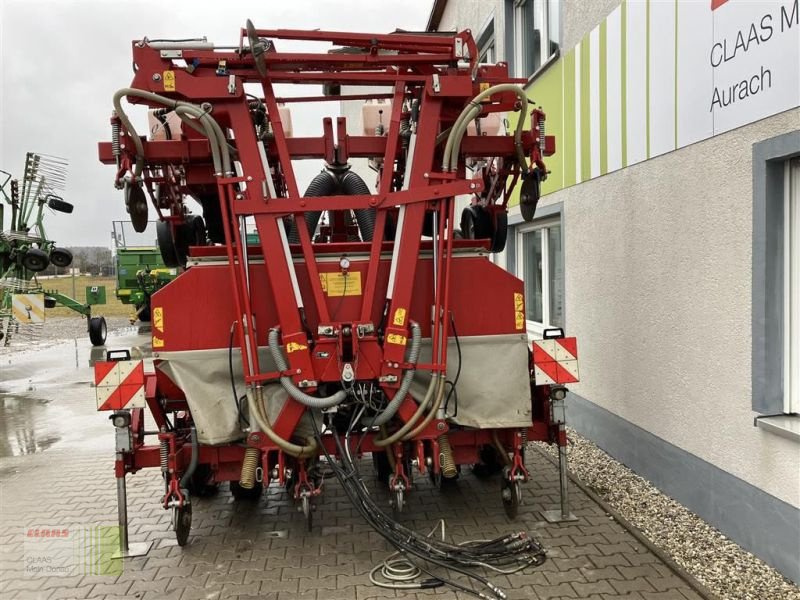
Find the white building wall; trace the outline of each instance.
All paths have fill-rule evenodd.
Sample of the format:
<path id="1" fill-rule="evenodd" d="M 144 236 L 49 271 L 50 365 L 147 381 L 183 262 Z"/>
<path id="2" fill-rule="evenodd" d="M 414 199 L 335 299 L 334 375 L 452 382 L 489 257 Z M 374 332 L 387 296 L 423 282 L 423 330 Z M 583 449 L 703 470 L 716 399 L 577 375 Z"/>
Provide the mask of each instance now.
<path id="1" fill-rule="evenodd" d="M 800 447 L 797 442 L 754 428 L 751 400 L 752 307 L 752 144 L 800 127 L 800 110 L 793 110 L 544 197 L 542 205 L 563 202 L 564 222 L 567 332 L 580 340 L 581 383 L 572 386 L 573 391 L 638 426 L 794 506 L 800 507 Z"/>

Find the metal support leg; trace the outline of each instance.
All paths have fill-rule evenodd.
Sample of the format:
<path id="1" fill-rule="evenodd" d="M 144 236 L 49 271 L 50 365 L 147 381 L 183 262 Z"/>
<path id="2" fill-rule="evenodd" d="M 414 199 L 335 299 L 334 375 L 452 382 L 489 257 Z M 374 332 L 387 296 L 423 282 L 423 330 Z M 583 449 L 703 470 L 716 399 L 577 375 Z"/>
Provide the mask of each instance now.
<path id="1" fill-rule="evenodd" d="M 565 425 L 565 401 L 562 399 L 556 399 L 551 396 L 551 409 L 553 416 L 553 422 L 558 424 L 559 473 L 560 491 L 560 509 L 542 511 L 542 515 L 545 520 L 552 523 L 576 521 L 579 519 L 570 511 L 569 498 L 569 482 L 567 470 L 566 436 Z"/>
<path id="2" fill-rule="evenodd" d="M 126 485 L 125 476 L 117 478 L 118 521 L 119 527 L 119 537 L 120 547 L 118 551 L 111 555 L 111 559 L 121 559 L 147 555 L 153 542 L 141 542 L 129 543 L 128 536 L 127 502 Z"/>
<path id="3" fill-rule="evenodd" d="M 119 411 L 112 414 L 110 418 L 115 425 L 117 450 L 116 455 L 117 499 L 118 504 L 119 550 L 113 553 L 111 559 L 121 559 L 145 555 L 149 552 L 152 542 L 137 542 L 130 545 L 128 535 L 127 498 L 125 471 L 122 467 L 124 459 L 124 451 L 129 450 L 131 446 L 130 415 L 129 411 Z"/>

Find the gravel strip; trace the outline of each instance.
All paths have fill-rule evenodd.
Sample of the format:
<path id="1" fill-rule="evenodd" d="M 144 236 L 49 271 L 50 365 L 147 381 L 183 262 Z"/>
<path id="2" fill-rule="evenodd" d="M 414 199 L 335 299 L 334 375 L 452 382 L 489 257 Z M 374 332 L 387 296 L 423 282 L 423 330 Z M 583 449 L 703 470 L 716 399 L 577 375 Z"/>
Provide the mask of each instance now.
<path id="1" fill-rule="evenodd" d="M 650 483 L 611 457 L 590 441 L 568 428 L 568 456 L 570 471 L 639 530 L 653 543 L 722 600 L 800 600 L 800 589 L 757 557 L 746 551 L 678 502 L 662 493 Z M 556 447 L 544 444 L 536 444 L 550 455 L 557 456 Z"/>

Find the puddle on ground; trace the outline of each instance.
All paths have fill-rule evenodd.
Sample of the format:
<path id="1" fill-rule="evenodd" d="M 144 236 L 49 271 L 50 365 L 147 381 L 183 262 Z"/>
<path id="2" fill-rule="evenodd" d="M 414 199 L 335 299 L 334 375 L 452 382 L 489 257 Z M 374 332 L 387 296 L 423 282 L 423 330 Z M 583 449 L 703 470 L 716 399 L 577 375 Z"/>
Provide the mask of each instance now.
<path id="1" fill-rule="evenodd" d="M 62 438 L 53 431 L 49 431 L 47 426 L 47 406 L 51 402 L 44 399 L 30 398 L 2 393 L 0 397 L 0 457 L 17 456 L 42 452 L 50 447 Z"/>

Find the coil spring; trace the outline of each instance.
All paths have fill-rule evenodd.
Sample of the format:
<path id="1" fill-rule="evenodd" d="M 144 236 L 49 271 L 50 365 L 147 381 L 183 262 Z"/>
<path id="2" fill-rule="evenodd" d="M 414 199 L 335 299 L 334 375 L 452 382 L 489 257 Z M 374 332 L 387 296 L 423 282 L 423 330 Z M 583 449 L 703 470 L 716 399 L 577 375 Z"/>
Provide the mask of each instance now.
<path id="1" fill-rule="evenodd" d="M 260 457 L 260 452 L 257 448 L 249 447 L 245 450 L 245 455 L 243 460 L 240 478 L 240 486 L 245 489 L 252 489 L 255 484 L 255 477 Z"/>
<path id="2" fill-rule="evenodd" d="M 159 454 L 160 456 L 160 464 L 162 472 L 166 473 L 168 470 L 169 443 L 167 439 L 161 439 L 160 442 Z"/>
<path id="3" fill-rule="evenodd" d="M 545 147 L 545 121 L 544 117 L 540 116 L 538 120 L 539 136 L 539 140 L 540 150 L 544 153 Z"/>
<path id="4" fill-rule="evenodd" d="M 449 479 L 456 477 L 458 473 L 449 439 L 446 433 L 439 436 L 437 439 L 439 445 L 440 463 L 441 472 L 443 477 Z"/>
<path id="5" fill-rule="evenodd" d="M 528 429 L 524 428 L 520 430 L 520 442 L 523 448 L 527 445 L 528 439 Z"/>
<path id="6" fill-rule="evenodd" d="M 111 126 L 111 139 L 112 155 L 116 157 L 120 156 L 121 152 L 120 137 L 120 126 L 119 122 L 114 122 Z"/>

